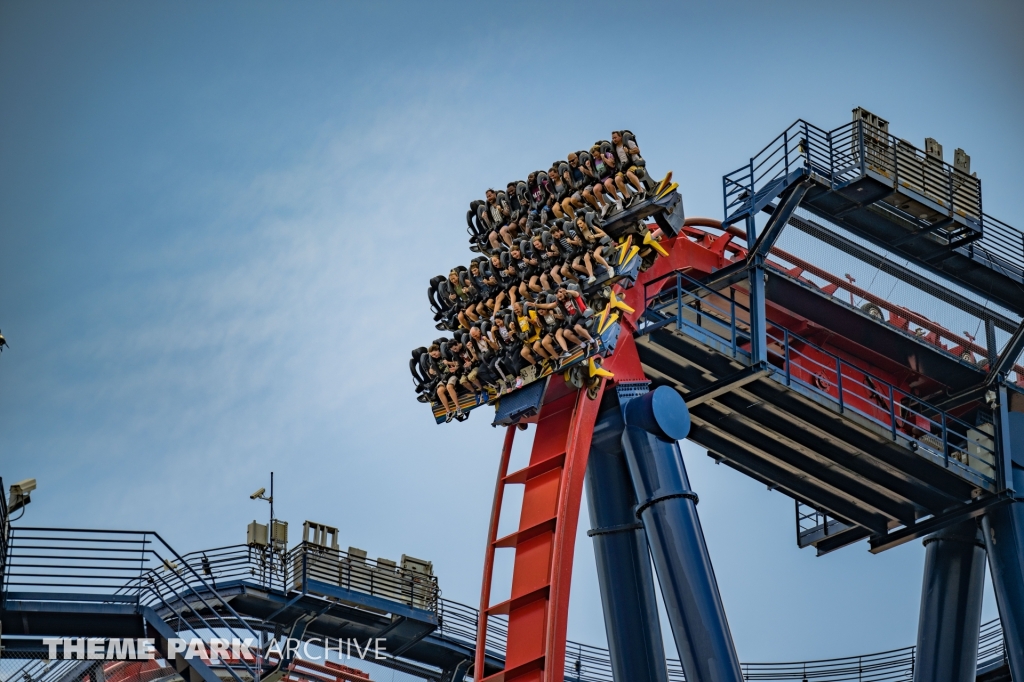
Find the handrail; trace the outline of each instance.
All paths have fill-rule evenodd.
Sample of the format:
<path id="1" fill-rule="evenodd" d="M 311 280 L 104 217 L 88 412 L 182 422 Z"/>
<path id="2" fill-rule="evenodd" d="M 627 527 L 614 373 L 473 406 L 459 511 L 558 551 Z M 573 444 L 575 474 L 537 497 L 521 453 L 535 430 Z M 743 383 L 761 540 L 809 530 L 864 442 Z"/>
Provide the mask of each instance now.
<path id="1" fill-rule="evenodd" d="M 183 594 L 173 588 L 171 575 L 191 574 L 230 612 L 215 625 L 206 620 L 193 608 L 180 621 L 198 636 L 200 631 L 222 631 L 240 624 L 251 632 L 255 632 L 249 622 L 232 609 L 216 592 L 215 582 L 238 578 L 244 582 L 255 582 L 263 558 L 243 544 L 179 554 L 169 548 L 176 565 L 174 570 L 167 569 L 162 555 L 150 549 L 141 550 L 151 563 L 159 563 L 141 572 L 135 580 L 137 589 L 149 592 L 152 599 L 147 604 L 158 603 L 166 608 L 188 606 L 188 598 L 195 598 L 195 581 Z M 856 679 L 858 674 L 878 682 L 906 680 L 914 667 L 915 646 L 870 654 L 795 662 L 759 663 L 755 662 L 740 664 L 746 680 L 808 680 L 823 682 Z M 566 648 L 565 679 L 583 682 L 612 682 L 610 656 L 606 648 L 569 641 Z M 470 647 L 475 646 L 478 612 L 476 608 L 437 596 L 436 600 L 438 619 L 437 636 Z M 62 533 L 78 544 L 69 543 L 64 549 L 79 550 L 87 539 L 73 535 L 90 533 L 116 536 L 107 539 L 122 544 L 136 542 L 144 547 L 156 544 L 167 545 L 158 534 L 149 532 L 40 528 L 15 528 L 15 536 L 46 538 L 46 533 Z M 982 625 L 978 658 L 980 667 L 994 665 L 1006 659 L 1000 622 L 996 619 Z M 508 623 L 500 616 L 488 617 L 487 644 L 489 655 L 504 658 Z M 683 672 L 679 659 L 668 659 L 669 677 L 672 682 L 683 682 Z M 294 557 L 305 553 L 314 558 L 321 555 L 314 547 L 298 545 L 288 554 Z M 161 580 L 169 590 L 156 594 L 146 579 L 147 574 Z M 19 569 L 17 585 L 51 586 L 50 582 L 26 583 L 26 577 Z M 23 555 L 12 553 L 8 558 L 8 563 L 20 568 L 17 558 Z M 207 569 L 208 582 L 198 575 Z M 287 593 L 289 586 L 282 584 L 282 592 Z M 207 567 L 202 566 L 204 556 L 207 560 Z M 132 536 L 143 536 L 133 541 Z"/>
<path id="2" fill-rule="evenodd" d="M 918 448 L 941 456 L 945 467 L 950 469 L 952 459 L 988 481 L 994 482 L 994 469 L 997 460 L 994 448 L 983 442 L 976 427 L 898 387 L 865 369 L 817 345 L 774 322 L 770 322 L 765 334 L 770 362 L 782 370 L 786 386 L 797 382 L 806 389 L 837 402 L 840 412 L 850 410 L 886 428 L 894 441 L 903 438 Z M 732 296 L 733 287 L 712 288 L 681 271 L 674 271 L 645 285 L 645 307 L 638 333 L 645 334 L 674 322 L 678 328 L 689 326 L 705 334 L 711 334 L 729 344 L 734 354 L 742 350 L 740 336 L 747 331 L 741 327 L 737 312 L 749 314 L 749 310 Z M 651 297 L 646 288 L 674 276 L 675 282 L 671 289 L 662 288 Z M 971 458 L 986 466 L 987 472 L 970 465 Z M 715 332 L 714 325 L 728 328 L 728 336 Z M 684 318 L 684 307 L 697 319 L 695 323 Z M 665 309 L 675 307 L 675 315 L 670 318 L 662 314 Z M 714 300 L 728 300 L 729 310 L 716 304 Z M 701 298 L 700 291 L 711 295 Z"/>
<path id="3" fill-rule="evenodd" d="M 1019 280 L 1024 279 L 1024 233 L 985 213 L 982 207 L 981 185 L 978 179 L 892 135 L 861 120 L 856 120 L 830 130 L 821 129 L 799 118 L 740 167 L 723 176 L 723 206 L 726 223 L 752 209 L 767 191 L 781 188 L 779 184 L 796 169 L 804 169 L 836 190 L 870 173 L 899 191 L 916 197 L 934 207 L 935 212 L 960 221 L 960 226 L 946 235 L 948 245 L 972 258 L 983 257 L 991 267 Z M 886 205 L 886 210 L 901 214 L 900 208 Z M 928 238 L 941 238 L 938 233 Z"/>
<path id="4" fill-rule="evenodd" d="M 135 596 L 139 607 L 151 607 L 159 614 L 189 615 L 178 622 L 198 638 L 202 632 L 225 632 L 232 636 L 239 636 L 218 609 L 222 609 L 254 639 L 260 637 L 204 577 L 156 532 L 141 531 L 52 528 L 40 527 L 12 527 L 9 553 L 6 568 L 5 594 L 13 587 L 29 587 L 49 589 L 56 594 L 67 593 L 73 602 L 82 591 L 100 596 Z M 258 669 L 243 659 L 240 664 L 252 679 L 258 678 Z M 231 667 L 228 673 L 238 682 L 244 679 Z"/>
<path id="5" fill-rule="evenodd" d="M 766 663 L 754 662 L 740 664 L 746 680 L 774 681 L 810 679 L 821 682 L 858 679 L 857 675 L 879 682 L 909 679 L 915 664 L 916 646 L 902 648 L 862 655 L 803 661 Z M 571 641 L 567 643 L 565 661 L 565 679 L 583 682 L 612 682 L 609 649 Z M 476 608 L 442 598 L 440 603 L 443 616 L 439 633 L 441 637 L 472 645 L 475 636 Z M 981 625 L 978 667 L 995 664 L 1005 659 L 1000 621 L 996 619 Z M 488 626 L 488 650 L 500 657 L 504 656 L 504 630 Z M 674 682 L 681 682 L 685 678 L 679 659 L 668 659 L 669 677 Z"/>
<path id="6" fill-rule="evenodd" d="M 0 479 L 0 609 L 2 609 L 6 598 L 6 569 L 8 557 L 9 546 L 10 524 L 9 516 L 6 498 L 3 493 L 4 489 L 2 476 Z"/>

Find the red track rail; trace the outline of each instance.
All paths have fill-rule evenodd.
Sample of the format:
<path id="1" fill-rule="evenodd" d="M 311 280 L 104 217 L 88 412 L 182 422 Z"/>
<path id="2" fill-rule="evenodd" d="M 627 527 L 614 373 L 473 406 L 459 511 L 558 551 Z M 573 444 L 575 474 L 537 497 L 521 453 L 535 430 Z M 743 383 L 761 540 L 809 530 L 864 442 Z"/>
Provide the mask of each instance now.
<path id="1" fill-rule="evenodd" d="M 563 674 L 571 577 L 583 486 L 593 431 L 606 382 L 602 382 L 595 399 L 587 399 L 585 390 L 570 389 L 554 377 L 537 420 L 535 439 L 527 467 L 511 474 L 507 472 L 515 427 L 508 428 L 502 453 L 491 516 L 485 560 L 474 670 L 483 670 L 488 615 L 506 614 L 509 618 L 505 670 L 484 678 L 488 682 L 561 682 Z M 644 379 L 631 330 L 627 324 L 613 356 L 604 366 L 615 373 L 615 381 Z M 495 550 L 502 548 L 515 548 L 515 558 L 510 599 L 491 606 L 490 601 Z M 505 485 L 525 485 L 518 531 L 502 538 L 496 537 Z"/>

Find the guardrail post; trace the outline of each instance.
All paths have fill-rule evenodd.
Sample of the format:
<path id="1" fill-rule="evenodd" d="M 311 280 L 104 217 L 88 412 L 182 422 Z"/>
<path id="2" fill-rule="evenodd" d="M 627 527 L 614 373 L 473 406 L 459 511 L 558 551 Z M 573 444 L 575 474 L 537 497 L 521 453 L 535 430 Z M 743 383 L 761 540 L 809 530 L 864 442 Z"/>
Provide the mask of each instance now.
<path id="1" fill-rule="evenodd" d="M 863 120 L 857 120 L 857 141 L 861 176 L 864 175 L 866 171 L 866 164 L 865 151 L 866 151 L 864 139 Z"/>
<path id="2" fill-rule="evenodd" d="M 748 202 L 749 206 L 753 206 L 755 198 L 754 162 L 754 158 L 751 156 L 749 163 L 749 195 Z"/>
<path id="3" fill-rule="evenodd" d="M 788 142 L 788 130 L 784 132 L 783 141 L 784 163 L 785 174 L 788 178 L 789 172 L 789 165 Z"/>
<path id="4" fill-rule="evenodd" d="M 677 330 L 682 330 L 682 313 L 683 299 L 681 285 L 681 275 L 677 271 L 676 276 L 676 287 L 677 305 L 676 322 Z"/>
<path id="5" fill-rule="evenodd" d="M 829 180 L 831 189 L 835 189 L 836 185 L 835 174 L 835 160 L 834 143 L 831 130 L 825 134 L 828 145 L 829 155 Z"/>
<path id="6" fill-rule="evenodd" d="M 737 337 L 736 314 L 735 289 L 730 286 L 730 318 L 731 340 L 731 348 L 733 357 L 735 358 L 737 353 Z"/>
<path id="7" fill-rule="evenodd" d="M 888 385 L 889 391 L 889 410 L 890 414 L 892 438 L 895 442 L 897 439 L 897 432 L 893 386 L 890 384 Z"/>
<path id="8" fill-rule="evenodd" d="M 940 414 L 942 418 L 941 422 L 943 455 L 945 468 L 949 469 L 949 449 L 948 428 L 947 423 L 946 414 L 943 410 Z"/>
<path id="9" fill-rule="evenodd" d="M 836 356 L 837 389 L 837 391 L 839 402 L 839 407 L 840 415 L 844 413 L 843 385 L 842 380 L 841 362 L 840 358 Z"/>
<path id="10" fill-rule="evenodd" d="M 785 375 L 786 385 L 791 386 L 790 348 L 789 341 L 789 330 L 784 328 L 784 357 Z"/>

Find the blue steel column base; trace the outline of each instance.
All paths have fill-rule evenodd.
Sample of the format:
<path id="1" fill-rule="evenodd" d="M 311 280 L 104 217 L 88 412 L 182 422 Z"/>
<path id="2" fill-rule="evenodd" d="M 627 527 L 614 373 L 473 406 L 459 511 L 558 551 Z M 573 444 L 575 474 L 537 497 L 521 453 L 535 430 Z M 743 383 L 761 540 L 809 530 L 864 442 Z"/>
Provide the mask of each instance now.
<path id="1" fill-rule="evenodd" d="M 1005 412 L 1005 438 L 1001 439 L 1002 456 L 1009 458 L 1008 485 L 1014 492 L 1015 502 L 992 509 L 982 517 L 982 529 L 989 560 L 989 567 L 1003 631 L 1010 671 L 1014 680 L 1024 680 L 1024 413 Z"/>
<path id="2" fill-rule="evenodd" d="M 608 391 L 595 427 L 585 480 L 592 529 L 588 534 L 593 541 L 613 678 L 617 682 L 668 682 L 668 671 L 656 598 L 654 577 L 645 535 L 633 512 L 636 502 L 621 444 L 621 436 L 624 425 L 617 399 Z"/>
<path id="3" fill-rule="evenodd" d="M 743 682 L 743 677 L 696 509 L 696 496 L 691 490 L 677 441 L 689 433 L 689 415 L 684 402 L 676 391 L 667 387 L 661 387 L 626 404 L 625 427 L 622 442 L 638 503 L 637 514 L 644 526 L 679 656 L 687 682 Z"/>
<path id="4" fill-rule="evenodd" d="M 983 599 L 986 555 L 978 524 L 972 520 L 939 531 L 925 540 L 926 553 L 914 675 L 915 682 L 975 682 Z"/>
<path id="5" fill-rule="evenodd" d="M 989 567 L 1001 622 L 1011 675 L 1014 680 L 1024 680 L 1024 413 L 1007 412 L 1007 441 L 1002 444 L 1003 456 L 1010 458 L 1009 483 L 1014 491 L 1015 501 L 990 510 L 982 518 L 982 529 L 989 560 Z"/>

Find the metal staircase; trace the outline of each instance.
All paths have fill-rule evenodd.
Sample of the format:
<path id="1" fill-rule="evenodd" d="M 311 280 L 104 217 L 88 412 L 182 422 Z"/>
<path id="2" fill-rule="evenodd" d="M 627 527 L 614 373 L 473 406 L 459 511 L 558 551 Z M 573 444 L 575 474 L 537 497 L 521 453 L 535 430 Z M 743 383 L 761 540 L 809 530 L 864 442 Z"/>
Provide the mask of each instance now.
<path id="1" fill-rule="evenodd" d="M 55 637 L 154 638 L 155 648 L 187 682 L 218 682 L 222 679 L 206 660 L 172 654 L 169 640 L 184 637 L 207 639 L 211 636 L 259 641 L 259 635 L 230 605 L 199 570 L 170 547 L 157 533 L 147 532 L 15 527 L 8 530 L 8 556 L 5 565 L 0 623 L 4 635 L 26 635 Z M 256 661 L 239 660 L 217 668 L 226 679 L 248 682 L 261 676 Z"/>

